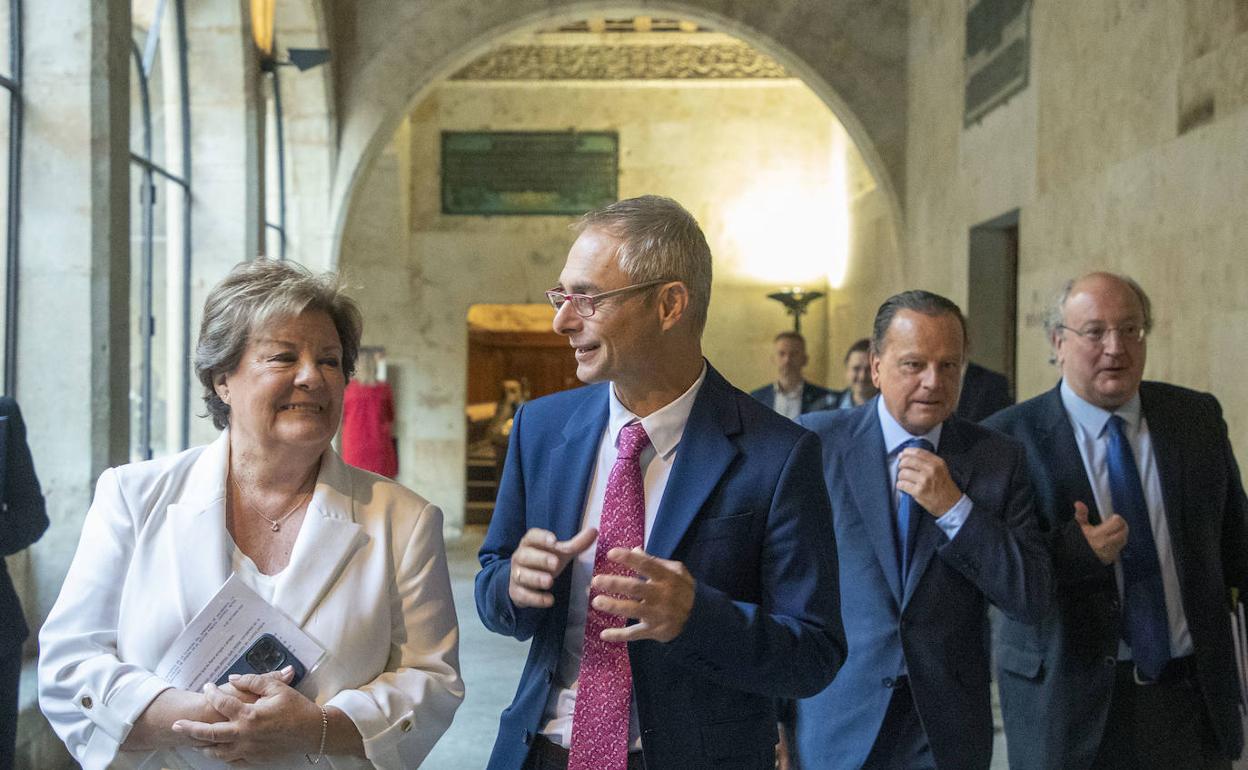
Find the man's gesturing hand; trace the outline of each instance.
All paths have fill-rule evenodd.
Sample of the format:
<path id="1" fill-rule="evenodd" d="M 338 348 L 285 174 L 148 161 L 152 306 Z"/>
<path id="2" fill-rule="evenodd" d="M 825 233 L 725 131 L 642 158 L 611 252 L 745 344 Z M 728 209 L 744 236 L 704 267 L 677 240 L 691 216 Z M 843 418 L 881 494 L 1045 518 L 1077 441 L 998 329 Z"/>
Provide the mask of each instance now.
<path id="1" fill-rule="evenodd" d="M 933 516 L 938 518 L 948 512 L 962 498 L 962 492 L 951 478 L 945 461 L 935 453 L 913 447 L 903 450 L 899 458 L 897 489 L 909 495 Z"/>
<path id="2" fill-rule="evenodd" d="M 1128 526 L 1124 518 L 1117 514 L 1112 514 L 1098 525 L 1089 524 L 1089 512 L 1085 503 L 1076 501 L 1074 515 L 1085 537 L 1096 556 L 1104 564 L 1109 565 L 1114 563 L 1127 542 Z"/>
<path id="3" fill-rule="evenodd" d="M 554 604 L 554 598 L 551 592 L 555 580 L 573 559 L 588 548 L 597 537 L 597 529 L 586 528 L 567 541 L 558 541 L 551 531 L 534 528 L 525 533 L 511 558 L 509 584 L 509 598 L 518 607 L 548 608 Z"/>
<path id="4" fill-rule="evenodd" d="M 652 557 L 641 549 L 612 548 L 607 559 L 633 569 L 641 578 L 600 574 L 593 577 L 592 588 L 600 592 L 592 601 L 594 608 L 612 615 L 639 621 L 634 625 L 601 631 L 601 639 L 610 642 L 624 642 L 645 639 L 669 642 L 681 633 L 693 607 L 696 581 L 681 562 Z"/>

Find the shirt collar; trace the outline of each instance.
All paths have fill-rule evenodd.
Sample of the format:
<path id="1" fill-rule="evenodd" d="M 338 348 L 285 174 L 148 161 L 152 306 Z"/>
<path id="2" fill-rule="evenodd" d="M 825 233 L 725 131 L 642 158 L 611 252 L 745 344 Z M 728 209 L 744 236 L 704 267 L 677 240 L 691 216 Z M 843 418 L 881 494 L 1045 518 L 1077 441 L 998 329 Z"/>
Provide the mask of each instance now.
<path id="1" fill-rule="evenodd" d="M 802 395 L 806 384 L 804 379 L 799 381 L 799 382 L 795 388 L 791 390 L 784 390 L 778 381 L 773 384 L 774 390 L 783 396 L 791 398 Z"/>
<path id="2" fill-rule="evenodd" d="M 657 454 L 665 458 L 674 452 L 681 438 L 697 395 L 706 377 L 707 368 L 704 361 L 700 375 L 685 393 L 646 417 L 638 418 L 619 401 L 614 391 L 614 386 L 609 388 L 609 413 L 608 428 L 612 446 L 618 446 L 619 433 L 624 426 L 639 419 Z"/>
<path id="3" fill-rule="evenodd" d="M 1127 403 L 1112 412 L 1106 410 L 1087 401 L 1075 393 L 1063 378 L 1060 387 L 1060 394 L 1064 407 L 1072 420 L 1089 435 L 1097 438 L 1101 437 L 1111 415 L 1116 414 L 1120 416 L 1133 432 L 1137 432 L 1142 414 L 1140 397 L 1137 391 Z"/>
<path id="4" fill-rule="evenodd" d="M 886 450 L 886 454 L 890 456 L 897 452 L 902 444 L 912 439 L 919 438 L 928 440 L 935 450 L 939 448 L 939 441 L 943 426 L 943 423 L 937 425 L 930 431 L 925 434 L 918 436 L 909 433 L 891 414 L 887 409 L 882 395 L 877 395 L 875 399 L 877 412 L 883 433 Z"/>

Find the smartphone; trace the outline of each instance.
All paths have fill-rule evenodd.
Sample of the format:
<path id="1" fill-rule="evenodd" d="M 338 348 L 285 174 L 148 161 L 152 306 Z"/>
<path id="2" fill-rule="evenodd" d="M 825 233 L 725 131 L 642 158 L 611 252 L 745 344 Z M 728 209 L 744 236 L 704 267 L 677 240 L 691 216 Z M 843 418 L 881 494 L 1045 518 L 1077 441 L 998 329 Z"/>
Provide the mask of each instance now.
<path id="1" fill-rule="evenodd" d="M 290 686 L 295 688 L 307 672 L 304 666 L 273 634 L 265 633 L 258 637 L 224 674 L 215 682 L 219 686 L 226 684 L 231 674 L 262 674 L 280 670 L 288 665 L 293 667 L 294 673 Z"/>

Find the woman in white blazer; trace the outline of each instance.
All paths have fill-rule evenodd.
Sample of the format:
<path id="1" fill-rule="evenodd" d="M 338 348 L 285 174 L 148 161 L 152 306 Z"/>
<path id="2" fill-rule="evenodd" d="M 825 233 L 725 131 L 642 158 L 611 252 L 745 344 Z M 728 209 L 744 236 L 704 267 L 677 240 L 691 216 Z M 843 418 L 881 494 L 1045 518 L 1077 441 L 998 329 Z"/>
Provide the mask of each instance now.
<path id="1" fill-rule="evenodd" d="M 208 295 L 195 363 L 210 414 L 222 432 L 217 441 L 172 457 L 110 469 L 101 475 L 66 582 L 40 634 L 39 691 L 41 708 L 76 760 L 86 768 L 123 767 L 210 768 L 233 762 L 269 767 L 304 766 L 325 759 L 331 767 L 417 767 L 448 726 L 465 692 L 458 670 L 458 630 L 450 589 L 439 509 L 393 481 L 346 465 L 329 445 L 341 419 L 342 396 L 360 344 L 360 312 L 330 276 L 316 277 L 289 262 L 257 260 L 237 267 Z M 160 657 L 233 571 L 327 650 L 322 662 L 293 690 L 289 671 L 249 677 L 200 693 L 177 690 L 153 674 Z"/>

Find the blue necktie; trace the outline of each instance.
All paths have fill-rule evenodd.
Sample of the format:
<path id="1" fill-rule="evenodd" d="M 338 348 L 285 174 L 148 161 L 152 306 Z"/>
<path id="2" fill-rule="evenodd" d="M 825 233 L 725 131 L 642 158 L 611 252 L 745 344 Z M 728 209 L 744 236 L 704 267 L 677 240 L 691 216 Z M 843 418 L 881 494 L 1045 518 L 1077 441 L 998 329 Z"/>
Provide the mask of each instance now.
<path id="1" fill-rule="evenodd" d="M 1123 637 L 1130 647 L 1139 674 L 1156 682 L 1170 658 L 1169 629 L 1160 565 L 1140 476 L 1131 446 L 1123 431 L 1123 418 L 1112 414 L 1107 423 L 1108 448 L 1107 461 L 1113 510 L 1123 517 L 1128 526 L 1127 542 L 1120 555 L 1123 575 L 1124 605 Z"/>
<path id="2" fill-rule="evenodd" d="M 897 553 L 900 569 L 901 583 L 904 589 L 908 574 L 908 567 L 913 548 L 912 537 L 917 520 L 923 513 L 922 507 L 907 493 L 901 491 L 898 504 L 896 525 L 897 529 Z M 934 451 L 933 445 L 927 439 L 915 438 L 902 443 L 899 451 L 909 448 L 917 448 L 930 452 Z"/>

